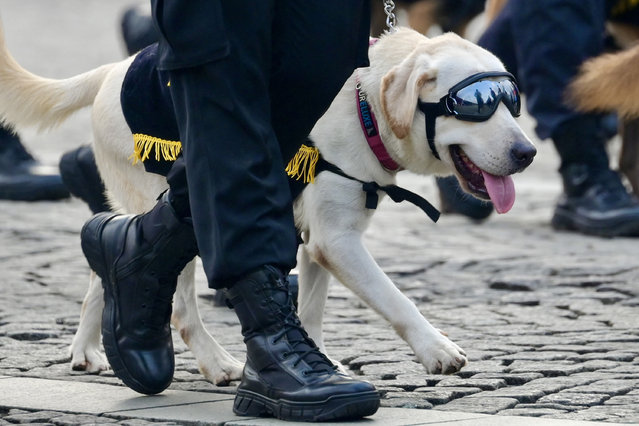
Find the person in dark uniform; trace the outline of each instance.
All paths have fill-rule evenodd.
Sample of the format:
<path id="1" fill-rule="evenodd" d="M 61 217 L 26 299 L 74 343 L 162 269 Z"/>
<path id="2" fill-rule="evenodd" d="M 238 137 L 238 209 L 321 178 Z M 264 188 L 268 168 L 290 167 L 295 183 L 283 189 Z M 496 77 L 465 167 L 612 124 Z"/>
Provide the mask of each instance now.
<path id="1" fill-rule="evenodd" d="M 527 95 L 527 108 L 537 122 L 536 132 L 541 139 L 551 138 L 561 159 L 560 172 L 563 182 L 564 193 L 557 205 L 552 220 L 552 227 L 605 237 L 624 236 L 639 236 L 639 202 L 627 192 L 618 173 L 610 169 L 606 145 L 609 133 L 601 115 L 579 113 L 564 103 L 564 92 L 577 73 L 580 66 L 585 60 L 603 53 L 606 19 L 623 19 L 622 15 L 636 14 L 636 3 L 625 0 L 510 0 L 500 14 L 480 38 L 478 44 L 500 57 L 509 71 L 517 76 L 523 90 Z"/>
<path id="2" fill-rule="evenodd" d="M 371 384 L 340 374 L 304 331 L 295 311 L 286 280 L 287 272 L 295 266 L 298 243 L 285 167 L 354 69 L 367 64 L 370 8 L 368 0 L 341 1 L 245 0 L 228 1 L 212 0 L 152 0 L 152 12 L 160 38 L 158 67 L 167 79 L 183 150 L 166 175 L 170 187 L 150 212 L 138 216 L 101 213 L 89 220 L 82 229 L 82 247 L 89 263 L 103 280 L 105 300 L 102 328 L 105 351 L 116 375 L 135 391 L 151 394 L 163 391 L 170 383 L 175 369 L 170 329 L 171 300 L 180 270 L 199 253 L 211 288 L 224 289 L 239 318 L 248 356 L 233 408 L 238 415 L 272 415 L 285 420 L 333 420 L 358 418 L 375 413 L 379 405 L 379 394 Z"/>

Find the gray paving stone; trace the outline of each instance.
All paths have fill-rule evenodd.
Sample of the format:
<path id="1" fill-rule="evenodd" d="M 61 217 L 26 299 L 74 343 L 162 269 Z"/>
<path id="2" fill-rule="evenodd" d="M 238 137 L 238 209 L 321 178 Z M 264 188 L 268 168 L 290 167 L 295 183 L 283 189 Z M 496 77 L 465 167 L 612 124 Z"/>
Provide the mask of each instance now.
<path id="1" fill-rule="evenodd" d="M 470 378 L 466 379 L 459 377 L 452 376 L 444 379 L 437 383 L 436 387 L 475 387 L 479 388 L 483 390 L 494 390 L 506 386 L 505 380 L 501 379 L 481 379 Z"/>
<path id="2" fill-rule="evenodd" d="M 511 373 L 532 373 L 537 372 L 541 373 L 545 376 L 567 376 L 584 371 L 585 371 L 585 367 L 581 364 L 576 364 L 569 361 L 560 361 L 544 362 L 521 360 L 515 360 L 509 367 L 507 371 Z"/>
<path id="3" fill-rule="evenodd" d="M 33 412 L 21 410 L 11 410 L 8 415 L 3 417 L 4 420 L 13 423 L 47 423 L 52 420 L 54 420 L 65 415 L 64 413 L 55 411 L 39 411 Z"/>
<path id="4" fill-rule="evenodd" d="M 606 394 L 611 396 L 625 394 L 636 388 L 638 381 L 634 380 L 601 380 L 587 385 L 574 387 L 574 388 L 567 389 L 563 392 L 593 393 L 599 393 Z"/>
<path id="5" fill-rule="evenodd" d="M 96 416 L 88 415 L 67 414 L 55 418 L 50 421 L 57 426 L 73 426 L 78 425 L 101 424 L 116 423 L 116 420 L 108 418 Z"/>
<path id="6" fill-rule="evenodd" d="M 544 392 L 538 389 L 524 388 L 526 387 L 513 387 L 497 389 L 498 390 L 485 391 L 472 395 L 472 397 L 488 399 L 491 398 L 514 398 L 520 403 L 532 403 L 545 396 Z"/>
<path id="7" fill-rule="evenodd" d="M 3 393 L 0 399 L 0 406 L 18 408 L 30 410 L 53 410 L 58 409 L 68 412 L 92 414 L 101 414 L 109 412 L 123 412 L 129 410 L 138 410 L 161 406 L 167 407 L 205 402 L 220 402 L 233 400 L 231 396 L 209 393 L 199 393 L 175 391 L 170 390 L 156 396 L 143 396 L 127 388 L 91 383 L 86 383 L 28 378 L 7 378 L 0 380 L 0 388 L 12 391 Z"/>
<path id="8" fill-rule="evenodd" d="M 503 410 L 498 413 L 498 415 L 511 416 L 543 417 L 545 416 L 553 418 L 557 417 L 561 414 L 567 413 L 566 410 L 546 408 L 531 407 L 529 408 L 515 408 Z"/>
<path id="9" fill-rule="evenodd" d="M 509 373 L 479 373 L 472 376 L 473 378 L 478 379 L 500 379 L 505 381 L 507 385 L 512 386 L 519 386 L 534 380 L 544 377 L 542 373 L 515 373 L 517 374 Z"/>
<path id="10" fill-rule="evenodd" d="M 384 379 L 391 379 L 401 375 L 409 375 L 418 373 L 423 375 L 424 369 L 422 365 L 412 361 L 401 361 L 403 362 L 391 363 L 387 363 L 367 364 L 362 366 L 361 369 L 362 374 L 369 376 L 378 376 Z"/>
<path id="11" fill-rule="evenodd" d="M 375 386 L 384 387 L 392 387 L 399 388 L 403 389 L 407 391 L 411 391 L 417 388 L 425 386 L 429 383 L 426 378 L 420 375 L 398 375 L 395 379 L 376 380 L 372 380 L 372 382 Z"/>
<path id="12" fill-rule="evenodd" d="M 150 422 L 145 420 L 139 419 L 125 419 L 127 420 L 118 421 L 117 424 L 124 426 L 145 426 L 149 425 L 162 426 L 177 426 L 178 424 L 174 422 L 164 422 L 166 421 L 158 422 Z"/>
<path id="13" fill-rule="evenodd" d="M 567 406 L 587 406 L 600 405 L 609 399 L 609 395 L 601 393 L 582 393 L 564 391 L 553 394 L 542 397 L 537 401 L 541 404 L 547 403 L 564 405 Z"/>
<path id="14" fill-rule="evenodd" d="M 470 412 L 488 414 L 495 414 L 501 411 L 515 407 L 519 402 L 513 398 L 481 398 L 471 396 L 457 399 L 445 404 L 436 406 L 435 410 Z"/>
<path id="15" fill-rule="evenodd" d="M 383 200 L 363 241 L 388 275 L 435 327 L 443 329 L 468 352 L 470 364 L 455 376 L 427 375 L 412 352 L 387 323 L 339 283 L 332 280 L 325 312 L 324 333 L 329 354 L 348 366 L 354 374 L 378 384 L 388 403 L 436 408 L 411 410 L 388 408 L 366 422 L 384 424 L 455 422 L 461 425 L 516 425 L 555 419 L 637 422 L 637 397 L 639 377 L 639 275 L 636 265 L 636 239 L 622 238 L 608 240 L 553 230 L 548 223 L 561 190 L 557 157 L 551 145 L 540 142 L 538 158 L 526 172 L 515 176 L 518 194 L 514 209 L 506 215 L 493 215 L 479 225 L 456 215 L 445 215 L 434 225 L 412 206 Z M 80 227 L 91 214 L 83 203 L 75 199 L 63 202 L 24 203 L 0 202 L 0 267 L 3 272 L 3 295 L 0 299 L 0 376 L 0 400 L 0 425 L 13 405 L 29 409 L 28 415 L 67 407 L 79 423 L 94 417 L 104 420 L 103 411 L 120 424 L 143 424 L 228 421 L 246 424 L 272 424 L 276 421 L 227 418 L 235 386 L 221 388 L 204 381 L 191 354 L 175 332 L 176 378 L 165 396 L 149 399 L 128 391 L 111 372 L 92 375 L 69 371 L 67 349 L 76 330 L 89 272 L 78 243 Z M 5 30 L 11 51 L 26 68 L 52 78 L 66 77 L 124 57 L 116 29 L 120 12 L 131 0 L 74 0 L 74 14 L 67 13 L 69 0 L 0 0 Z M 43 135 L 27 130 L 21 133 L 28 148 L 47 164 L 56 165 L 61 153 L 90 140 L 90 110 L 80 112 L 60 128 Z M 217 306 L 201 269 L 197 271 L 198 304 L 205 325 L 234 356 L 245 357 L 237 319 L 231 310 Z M 399 173 L 397 182 L 437 203 L 438 194 L 432 178 Z M 178 413 L 169 406 L 156 407 L 155 401 L 181 401 L 175 396 L 184 395 L 182 401 L 199 408 Z M 34 396 L 15 385 L 17 380 L 56 379 L 44 382 Z M 484 406 L 499 414 L 518 414 L 496 418 L 478 414 Z M 531 135 L 534 123 L 524 113 L 520 120 Z M 72 399 L 59 391 L 70 384 Z M 444 411 L 456 406 L 467 413 Z M 39 414 L 44 422 L 52 424 L 54 419 Z"/>
<path id="16" fill-rule="evenodd" d="M 381 406 L 386 407 L 402 408 L 425 409 L 429 409 L 433 407 L 433 404 L 423 397 L 422 393 L 414 392 L 387 392 L 383 397 L 381 401 Z"/>
<path id="17" fill-rule="evenodd" d="M 415 393 L 419 392 L 419 397 L 433 404 L 437 405 L 444 404 L 458 398 L 460 398 L 478 393 L 482 391 L 480 388 L 474 387 L 428 387 L 426 388 L 418 388 L 414 390 Z"/>

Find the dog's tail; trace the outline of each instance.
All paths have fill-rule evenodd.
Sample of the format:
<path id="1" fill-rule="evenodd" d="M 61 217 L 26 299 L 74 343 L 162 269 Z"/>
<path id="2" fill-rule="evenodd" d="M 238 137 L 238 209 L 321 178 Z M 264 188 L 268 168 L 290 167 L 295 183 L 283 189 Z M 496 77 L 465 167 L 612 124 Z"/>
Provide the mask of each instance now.
<path id="1" fill-rule="evenodd" d="M 91 105 L 104 79 L 115 64 L 109 64 L 70 78 L 60 80 L 44 78 L 31 73 L 20 66 L 10 53 L 6 45 L 3 28 L 0 23 L 0 121 L 12 127 L 20 128 L 34 126 L 41 130 L 54 127 L 62 122 L 72 113 L 84 107 Z"/>
<path id="2" fill-rule="evenodd" d="M 584 63 L 578 75 L 567 90 L 567 100 L 581 112 L 602 112 L 615 111 L 625 117 L 639 117 L 639 78 L 637 78 L 637 70 L 639 70 L 639 45 L 618 53 L 601 55 Z"/>

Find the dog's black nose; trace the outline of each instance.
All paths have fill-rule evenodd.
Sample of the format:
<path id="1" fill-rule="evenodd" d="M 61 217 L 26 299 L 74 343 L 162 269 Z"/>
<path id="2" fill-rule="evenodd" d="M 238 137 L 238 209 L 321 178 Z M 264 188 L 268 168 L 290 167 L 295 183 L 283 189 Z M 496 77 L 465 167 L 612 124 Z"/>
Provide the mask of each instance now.
<path id="1" fill-rule="evenodd" d="M 531 143 L 525 142 L 516 142 L 513 146 L 511 150 L 511 155 L 515 162 L 518 168 L 523 169 L 530 165 L 537 152 L 536 148 Z"/>

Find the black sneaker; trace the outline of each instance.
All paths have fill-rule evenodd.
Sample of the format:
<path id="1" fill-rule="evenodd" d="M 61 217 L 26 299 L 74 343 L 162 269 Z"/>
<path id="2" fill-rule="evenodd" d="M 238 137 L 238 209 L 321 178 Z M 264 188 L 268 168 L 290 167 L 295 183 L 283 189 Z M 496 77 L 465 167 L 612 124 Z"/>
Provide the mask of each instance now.
<path id="1" fill-rule="evenodd" d="M 0 200 L 25 201 L 53 201 L 68 198 L 70 195 L 60 176 L 55 168 L 42 166 L 25 148 L 22 144 L 19 137 L 4 127 L 0 127 Z"/>
<path id="2" fill-rule="evenodd" d="M 94 214 L 110 210 L 105 193 L 105 188 L 103 184 L 95 162 L 94 154 L 91 146 L 86 145 L 65 153 L 61 158 L 59 163 L 60 175 L 65 185 L 72 194 L 85 202 Z"/>
<path id="3" fill-rule="evenodd" d="M 564 193 L 557 205 L 551 222 L 554 229 L 576 231 L 586 234 L 604 237 L 610 237 L 625 236 L 630 237 L 639 236 L 639 201 L 629 194 L 617 173 L 608 169 L 594 171 L 581 164 L 571 164 L 561 171 L 564 183 Z"/>

